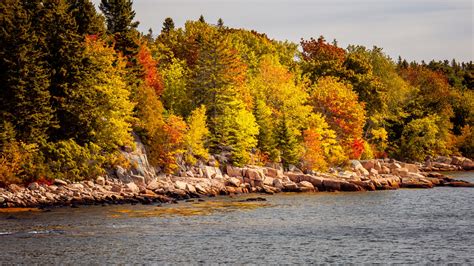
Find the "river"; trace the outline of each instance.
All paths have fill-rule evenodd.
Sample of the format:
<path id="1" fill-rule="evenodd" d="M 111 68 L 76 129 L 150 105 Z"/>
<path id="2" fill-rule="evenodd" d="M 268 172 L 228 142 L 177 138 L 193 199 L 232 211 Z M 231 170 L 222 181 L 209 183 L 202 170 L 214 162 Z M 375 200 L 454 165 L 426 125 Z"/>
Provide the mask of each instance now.
<path id="1" fill-rule="evenodd" d="M 474 188 L 438 187 L 424 190 L 419 189 L 352 193 L 280 194 L 266 197 L 266 202 L 240 202 L 251 195 L 231 198 L 227 197 L 208 198 L 203 202 L 181 202 L 177 204 L 158 206 L 129 205 L 113 206 L 95 206 L 75 208 L 58 208 L 47 212 L 39 211 L 0 213 L 0 263 L 74 264 L 137 263 L 154 264 L 171 263 L 185 264 L 194 263 L 284 264 L 303 263 L 446 263 L 450 262 L 472 264 L 474 259 Z M 451 174 L 474 183 L 474 172 Z"/>

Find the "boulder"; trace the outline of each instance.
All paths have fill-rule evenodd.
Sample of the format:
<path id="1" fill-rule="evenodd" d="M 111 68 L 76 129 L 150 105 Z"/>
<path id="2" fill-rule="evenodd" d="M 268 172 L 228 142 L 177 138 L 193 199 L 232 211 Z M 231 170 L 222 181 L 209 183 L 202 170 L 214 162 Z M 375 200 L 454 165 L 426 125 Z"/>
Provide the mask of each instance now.
<path id="1" fill-rule="evenodd" d="M 97 183 L 95 184 L 101 185 L 105 185 L 105 178 L 101 176 L 100 176 L 98 177 L 97 177 L 95 181 Z"/>
<path id="2" fill-rule="evenodd" d="M 404 168 L 396 168 L 396 167 L 391 170 L 392 174 L 397 175 L 403 177 L 409 176 L 408 175 L 409 172 L 408 169 Z"/>
<path id="3" fill-rule="evenodd" d="M 453 180 L 453 181 L 448 182 L 446 185 L 454 187 L 474 187 L 474 183 L 472 183 L 464 181 L 457 180 Z"/>
<path id="4" fill-rule="evenodd" d="M 368 176 L 369 174 L 368 170 L 362 165 L 360 161 L 356 160 L 350 160 L 352 167 L 355 171 L 360 173 L 361 175 Z"/>
<path id="5" fill-rule="evenodd" d="M 462 166 L 462 168 L 467 171 L 472 170 L 474 170 L 474 163 L 471 159 L 467 159 L 467 158 L 463 161 Z"/>
<path id="6" fill-rule="evenodd" d="M 282 180 L 280 179 L 275 178 L 274 180 L 273 178 L 273 187 L 277 188 L 278 189 L 282 189 L 284 188 Z"/>
<path id="7" fill-rule="evenodd" d="M 156 179 L 152 179 L 148 184 L 146 187 L 148 189 L 153 191 L 159 189 L 160 187 L 160 186 L 157 180 Z"/>
<path id="8" fill-rule="evenodd" d="M 400 164 L 395 162 L 391 162 L 393 163 L 388 164 L 388 168 L 393 172 L 394 169 L 397 169 L 402 168 Z"/>
<path id="9" fill-rule="evenodd" d="M 435 162 L 445 164 L 451 164 L 452 162 L 452 158 L 445 156 L 438 156 L 435 160 Z"/>
<path id="10" fill-rule="evenodd" d="M 375 168 L 376 164 L 375 165 L 375 160 L 368 160 L 364 161 L 360 161 L 360 162 L 364 168 L 370 172 L 370 170 Z"/>
<path id="11" fill-rule="evenodd" d="M 380 173 L 374 168 L 371 168 L 369 172 L 370 176 L 376 176 Z"/>
<path id="12" fill-rule="evenodd" d="M 186 184 L 186 190 L 190 192 L 191 193 L 195 194 L 197 193 L 196 189 L 193 185 L 189 184 Z"/>
<path id="13" fill-rule="evenodd" d="M 369 180 L 367 181 L 349 181 L 349 182 L 354 184 L 358 186 L 364 190 L 371 191 L 375 191 L 376 188 L 373 182 Z"/>
<path id="14" fill-rule="evenodd" d="M 343 180 L 340 184 L 340 190 L 343 191 L 355 192 L 356 191 L 363 191 L 362 187 L 353 183 L 348 182 L 344 181 Z"/>
<path id="15" fill-rule="evenodd" d="M 34 191 L 34 190 L 38 190 L 40 186 L 39 185 L 37 182 L 33 182 L 28 185 L 28 189 Z"/>
<path id="16" fill-rule="evenodd" d="M 269 176 L 265 176 L 263 182 L 263 184 L 269 186 L 273 186 L 274 178 L 273 178 Z"/>
<path id="17" fill-rule="evenodd" d="M 419 167 L 415 164 L 411 164 L 405 163 L 403 166 L 403 168 L 406 168 L 409 172 L 414 173 L 418 173 L 419 171 Z"/>
<path id="18" fill-rule="evenodd" d="M 239 187 L 241 183 L 241 182 L 238 178 L 234 177 L 229 177 L 231 178 L 228 178 L 226 182 L 226 186 L 228 186 Z"/>
<path id="19" fill-rule="evenodd" d="M 266 167 L 267 171 L 267 176 L 269 176 L 273 178 L 281 178 L 283 175 L 283 171 L 281 170 L 269 167 Z"/>
<path id="20" fill-rule="evenodd" d="M 130 192 L 135 193 L 139 193 L 140 191 L 139 187 L 133 182 L 130 182 L 125 185 L 126 189 L 128 189 Z"/>
<path id="21" fill-rule="evenodd" d="M 56 179 L 53 181 L 53 185 L 54 184 L 58 186 L 66 186 L 68 183 L 66 181 L 58 179 Z"/>
<path id="22" fill-rule="evenodd" d="M 134 174 L 130 175 L 131 180 L 140 187 L 145 187 L 146 185 L 145 181 L 145 177 L 139 175 L 135 175 Z"/>
<path id="23" fill-rule="evenodd" d="M 329 179 L 324 179 L 323 181 L 323 185 L 325 189 L 325 190 L 330 191 L 340 191 L 341 189 L 341 182 L 337 180 Z"/>
<path id="24" fill-rule="evenodd" d="M 238 167 L 230 166 L 232 165 L 227 165 L 226 167 L 226 171 L 229 176 L 232 177 L 239 177 L 243 176 L 243 169 Z"/>
<path id="25" fill-rule="evenodd" d="M 176 189 L 185 190 L 187 190 L 187 183 L 182 181 L 176 181 L 174 186 L 175 186 Z"/>
<path id="26" fill-rule="evenodd" d="M 124 182 L 129 182 L 130 180 L 130 178 L 129 178 L 126 170 L 120 166 L 116 166 L 115 171 L 115 173 L 119 180 L 123 181 Z"/>
<path id="27" fill-rule="evenodd" d="M 209 179 L 216 178 L 223 178 L 223 177 L 222 173 L 218 167 L 206 166 L 204 166 L 202 170 L 203 170 L 203 176 Z"/>
<path id="28" fill-rule="evenodd" d="M 378 170 L 379 174 L 390 174 L 391 172 L 390 168 L 386 166 L 381 166 L 381 168 L 382 169 Z"/>
<path id="29" fill-rule="evenodd" d="M 296 183 L 289 181 L 291 182 L 285 182 L 283 183 L 283 187 L 285 191 L 293 192 L 298 191 L 298 187 Z"/>
<path id="30" fill-rule="evenodd" d="M 262 180 L 262 179 L 258 171 L 259 170 L 253 169 L 246 169 L 245 174 L 245 176 L 251 180 L 263 181 Z"/>
<path id="31" fill-rule="evenodd" d="M 305 188 L 301 191 L 305 192 L 308 191 L 314 191 L 315 189 L 315 188 L 310 182 L 306 181 L 300 181 L 302 182 L 298 183 L 298 187 L 301 188 Z"/>
<path id="32" fill-rule="evenodd" d="M 204 195 L 208 194 L 208 192 L 201 184 L 197 184 L 193 187 L 195 187 L 197 193 L 203 194 Z"/>
<path id="33" fill-rule="evenodd" d="M 463 163 L 466 158 L 457 156 L 453 156 L 451 157 L 452 159 L 451 164 L 453 165 L 462 166 Z"/>
<path id="34" fill-rule="evenodd" d="M 429 180 L 423 179 L 406 178 L 402 178 L 402 182 L 400 186 L 403 188 L 432 188 L 434 185 Z"/>

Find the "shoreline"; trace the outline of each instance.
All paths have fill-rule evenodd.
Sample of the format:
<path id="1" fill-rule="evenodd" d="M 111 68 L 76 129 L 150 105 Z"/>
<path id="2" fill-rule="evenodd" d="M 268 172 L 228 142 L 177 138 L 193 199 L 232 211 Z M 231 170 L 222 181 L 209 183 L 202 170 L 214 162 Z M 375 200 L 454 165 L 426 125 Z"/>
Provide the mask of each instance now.
<path id="1" fill-rule="evenodd" d="M 265 194 L 273 194 L 283 192 L 291 192 L 295 193 L 306 192 L 349 192 L 387 190 L 406 188 L 432 188 L 436 186 L 467 187 L 474 187 L 474 183 L 454 179 L 443 174 L 426 170 L 432 170 L 433 165 L 410 164 L 389 160 L 374 160 L 362 161 L 352 160 L 350 170 L 328 173 L 318 173 L 306 174 L 295 168 L 290 171 L 284 172 L 278 168 L 251 165 L 241 168 L 227 165 L 223 170 L 213 166 L 204 166 L 190 170 L 181 176 L 165 175 L 153 175 L 145 177 L 128 172 L 121 168 L 117 168 L 115 175 L 97 177 L 94 181 L 90 180 L 73 183 L 62 180 L 54 180 L 53 185 L 39 184 L 34 182 L 25 187 L 10 184 L 7 188 L 0 188 L 0 208 L 34 208 L 45 209 L 55 207 L 76 207 L 84 205 L 90 205 L 151 204 L 176 203 L 181 200 L 197 199 L 222 195 L 232 195 L 256 193 Z M 460 171 L 460 167 L 452 166 L 443 167 L 452 171 Z"/>

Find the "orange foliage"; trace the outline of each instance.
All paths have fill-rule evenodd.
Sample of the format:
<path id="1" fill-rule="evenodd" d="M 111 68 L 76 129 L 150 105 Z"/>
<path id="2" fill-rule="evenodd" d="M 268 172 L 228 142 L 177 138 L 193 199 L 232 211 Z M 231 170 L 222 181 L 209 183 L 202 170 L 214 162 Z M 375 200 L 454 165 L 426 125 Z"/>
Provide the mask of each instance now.
<path id="1" fill-rule="evenodd" d="M 323 36 L 321 36 L 316 40 L 313 38 L 307 41 L 302 39 L 301 41 L 301 45 L 303 49 L 303 58 L 308 61 L 312 60 L 321 61 L 337 61 L 341 63 L 343 62 L 345 57 L 345 53 L 344 49 L 337 47 L 337 45 L 330 44 L 326 42 Z"/>
<path id="2" fill-rule="evenodd" d="M 157 163 L 160 166 L 164 167 L 165 171 L 171 172 L 177 168 L 176 159 L 177 155 L 183 153 L 183 149 L 184 139 L 186 131 L 186 124 L 181 117 L 172 115 L 167 118 L 165 123 L 162 125 L 162 129 L 157 132 L 153 139 L 154 146 L 153 147 L 153 161 Z"/>
<path id="3" fill-rule="evenodd" d="M 357 138 L 353 140 L 351 146 L 351 154 L 350 158 L 355 159 L 359 159 L 364 151 L 364 140 L 360 138 Z"/>
<path id="4" fill-rule="evenodd" d="M 304 148 L 303 161 L 302 165 L 304 170 L 308 170 L 315 169 L 322 170 L 327 168 L 327 163 L 324 156 L 324 152 L 322 148 L 321 137 L 317 132 L 311 129 L 308 129 L 303 131 Z"/>
<path id="5" fill-rule="evenodd" d="M 149 49 L 146 44 L 142 44 L 139 49 L 137 57 L 139 64 L 143 67 L 144 71 L 144 75 L 143 77 L 145 81 L 146 85 L 152 87 L 155 91 L 157 96 L 160 96 L 164 88 L 162 78 L 159 73 L 157 69 L 157 61 L 153 58 Z"/>

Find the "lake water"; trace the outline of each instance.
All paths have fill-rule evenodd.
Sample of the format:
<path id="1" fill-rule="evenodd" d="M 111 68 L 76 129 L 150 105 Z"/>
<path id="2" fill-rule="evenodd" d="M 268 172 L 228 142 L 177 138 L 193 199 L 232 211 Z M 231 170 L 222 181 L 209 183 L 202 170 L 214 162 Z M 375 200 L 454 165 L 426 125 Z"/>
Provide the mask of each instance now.
<path id="1" fill-rule="evenodd" d="M 61 208 L 46 212 L 0 213 L 0 263 L 46 264 L 79 263 L 83 264 L 126 263 L 240 263 L 263 264 L 288 263 L 443 263 L 454 262 L 472 264 L 474 260 L 474 188 L 439 187 L 427 190 L 407 190 L 349 193 L 283 194 L 265 196 L 267 202 L 238 202 L 255 194 L 232 198 L 225 197 L 208 199 L 204 202 L 181 202 L 177 204 L 158 206 L 127 205 L 102 207 Z M 456 174 L 458 178 L 474 182 L 474 172 Z"/>

